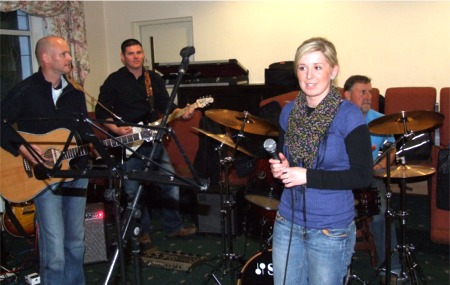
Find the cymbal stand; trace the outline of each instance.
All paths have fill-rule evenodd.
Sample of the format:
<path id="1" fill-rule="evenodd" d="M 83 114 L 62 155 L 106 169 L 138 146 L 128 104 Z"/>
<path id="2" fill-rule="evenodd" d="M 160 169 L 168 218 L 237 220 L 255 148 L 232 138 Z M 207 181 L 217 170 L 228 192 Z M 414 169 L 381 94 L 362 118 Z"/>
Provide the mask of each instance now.
<path id="1" fill-rule="evenodd" d="M 397 277 L 397 284 L 403 284 L 409 281 L 412 285 L 422 284 L 426 284 L 426 281 L 423 275 L 423 272 L 413 253 L 414 247 L 412 244 L 408 245 L 406 243 L 406 221 L 410 213 L 406 209 L 406 177 L 400 178 L 400 211 L 399 211 L 393 215 L 400 218 L 400 234 L 401 236 L 400 243 L 397 247 L 399 254 L 401 269 Z M 391 181 L 389 154 L 386 159 L 389 166 L 387 169 L 387 197 L 386 224 L 386 280 L 385 284 L 390 284 L 391 266 L 390 231 L 390 224 L 391 220 L 390 205 L 390 198 L 392 194 L 390 190 L 390 179 Z M 401 144 L 405 145 L 405 138 L 410 138 L 413 134 L 413 132 L 408 130 L 406 117 L 404 111 L 402 111 L 402 120 L 404 128 L 404 134 L 400 139 L 404 142 Z M 404 154 L 400 158 L 400 162 L 402 166 L 406 166 L 406 160 Z"/>
<path id="2" fill-rule="evenodd" d="M 215 149 L 219 154 L 221 170 L 220 195 L 221 213 L 221 226 L 222 248 L 222 275 L 229 273 L 229 284 L 236 284 L 236 278 L 234 270 L 234 264 L 235 260 L 238 260 L 242 257 L 233 252 L 232 219 L 232 210 L 235 206 L 235 202 L 231 201 L 230 200 L 229 170 L 234 161 L 235 155 L 240 141 L 244 136 L 244 130 L 247 120 L 248 112 L 245 111 L 243 120 L 232 155 L 222 158 L 222 152 L 224 143 L 222 143 Z M 210 275 L 218 285 L 221 285 L 220 280 L 212 272 Z"/>
<path id="3" fill-rule="evenodd" d="M 395 214 L 400 218 L 400 243 L 397 247 L 399 254 L 401 269 L 397 281 L 402 284 L 410 280 L 410 284 L 426 284 L 426 281 L 424 277 L 423 272 L 415 257 L 413 253 L 414 245 L 410 244 L 406 244 L 406 221 L 409 215 L 409 211 L 406 210 L 406 178 L 400 178 L 400 211 Z M 404 157 L 401 157 L 401 163 L 403 166 L 406 165 Z"/>
<path id="4" fill-rule="evenodd" d="M 391 230 L 391 226 L 393 219 L 394 214 L 392 210 L 391 204 L 392 204 L 391 200 L 392 196 L 391 187 L 391 171 L 390 167 L 391 163 L 390 154 L 391 149 L 395 148 L 396 144 L 393 144 L 386 152 L 386 174 L 387 178 L 386 187 L 386 200 L 385 223 L 385 265 L 386 269 L 385 278 L 385 284 L 390 285 L 391 277 L 391 235 L 392 231 Z"/>

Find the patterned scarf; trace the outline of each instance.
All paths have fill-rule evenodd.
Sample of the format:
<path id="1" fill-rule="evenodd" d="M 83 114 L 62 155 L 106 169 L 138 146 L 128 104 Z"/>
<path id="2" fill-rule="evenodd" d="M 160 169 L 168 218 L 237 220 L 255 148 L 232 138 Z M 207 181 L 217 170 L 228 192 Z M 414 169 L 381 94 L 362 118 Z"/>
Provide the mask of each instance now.
<path id="1" fill-rule="evenodd" d="M 338 90 L 333 85 L 329 92 L 309 116 L 308 111 L 305 93 L 301 90 L 294 103 L 294 106 L 289 116 L 288 128 L 285 137 L 285 141 L 292 159 L 297 164 L 303 161 L 303 167 L 308 168 L 312 167 L 316 156 L 320 141 L 324 138 L 335 115 L 340 105 L 343 100 Z"/>

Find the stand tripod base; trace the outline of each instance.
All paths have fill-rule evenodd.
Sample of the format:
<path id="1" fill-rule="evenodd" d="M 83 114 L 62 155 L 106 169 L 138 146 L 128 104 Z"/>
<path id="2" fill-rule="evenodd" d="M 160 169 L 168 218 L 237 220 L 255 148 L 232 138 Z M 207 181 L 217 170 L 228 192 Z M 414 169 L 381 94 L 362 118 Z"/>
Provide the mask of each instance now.
<path id="1" fill-rule="evenodd" d="M 370 283 L 367 281 L 362 280 L 355 272 L 354 272 L 352 264 L 355 259 L 355 257 L 353 254 L 351 263 L 347 270 L 347 274 L 344 280 L 343 285 L 357 284 L 352 281 L 358 282 L 356 283 L 358 284 L 368 285 Z"/>
<path id="2" fill-rule="evenodd" d="M 404 253 L 403 251 L 405 263 L 404 268 L 405 272 L 399 276 L 397 284 L 423 285 L 427 285 L 422 269 L 418 263 L 416 258 L 413 252 L 415 246 L 411 245 L 403 247 Z"/>

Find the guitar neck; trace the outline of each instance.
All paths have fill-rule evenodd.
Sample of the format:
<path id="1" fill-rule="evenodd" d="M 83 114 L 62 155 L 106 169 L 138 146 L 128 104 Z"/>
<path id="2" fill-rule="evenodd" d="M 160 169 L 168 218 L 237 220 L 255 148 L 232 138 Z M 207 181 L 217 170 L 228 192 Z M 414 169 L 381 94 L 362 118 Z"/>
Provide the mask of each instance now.
<path id="1" fill-rule="evenodd" d="M 118 137 L 117 137 L 114 139 L 106 139 L 100 142 L 106 147 L 115 147 L 123 145 L 121 144 L 126 144 L 141 140 L 145 140 L 144 139 L 142 136 L 142 132 L 137 132 L 139 133 L 135 133 Z"/>
<path id="2" fill-rule="evenodd" d="M 176 119 L 182 116 L 187 112 L 188 108 L 188 107 L 183 108 L 178 111 L 172 113 L 168 116 L 167 123 L 169 123 L 175 119 Z M 154 126 L 157 125 L 158 125 L 161 123 L 162 119 L 160 119 L 156 121 L 150 124 Z M 189 108 L 196 109 L 198 108 L 198 106 L 197 102 L 191 105 L 190 104 Z"/>
<path id="3" fill-rule="evenodd" d="M 142 136 L 142 132 L 137 132 L 139 133 L 135 133 L 128 135 L 117 137 L 114 139 L 106 139 L 100 142 L 106 147 L 109 148 L 120 146 L 123 144 L 126 144 L 145 139 Z M 89 155 L 90 151 L 90 149 L 89 145 L 82 145 L 80 146 L 68 149 L 67 151 L 62 154 L 64 160 L 71 159 L 82 156 Z"/>

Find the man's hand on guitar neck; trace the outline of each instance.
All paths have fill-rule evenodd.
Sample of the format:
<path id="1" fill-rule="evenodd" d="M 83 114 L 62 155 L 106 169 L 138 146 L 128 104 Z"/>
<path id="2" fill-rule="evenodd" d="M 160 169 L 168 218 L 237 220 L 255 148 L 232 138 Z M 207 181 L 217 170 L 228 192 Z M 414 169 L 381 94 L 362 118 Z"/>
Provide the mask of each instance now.
<path id="1" fill-rule="evenodd" d="M 39 146 L 32 144 L 30 146 L 34 151 L 35 155 L 32 155 L 25 146 L 26 145 L 21 145 L 19 148 L 19 152 L 22 156 L 25 159 L 29 162 L 31 166 L 34 166 L 38 164 L 38 162 L 43 163 L 47 161 L 45 157 L 43 152 Z M 40 159 L 42 158 L 43 160 Z"/>
<path id="2" fill-rule="evenodd" d="M 185 108 L 183 109 L 185 109 L 185 113 L 181 116 L 182 119 L 187 120 L 191 119 L 193 116 L 195 108 L 192 108 L 190 104 L 187 104 Z M 176 112 L 180 111 L 179 107 L 178 109 L 175 110 Z"/>

